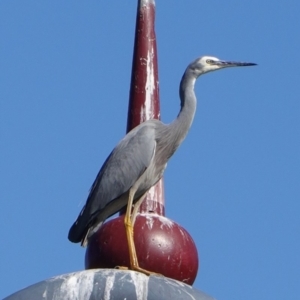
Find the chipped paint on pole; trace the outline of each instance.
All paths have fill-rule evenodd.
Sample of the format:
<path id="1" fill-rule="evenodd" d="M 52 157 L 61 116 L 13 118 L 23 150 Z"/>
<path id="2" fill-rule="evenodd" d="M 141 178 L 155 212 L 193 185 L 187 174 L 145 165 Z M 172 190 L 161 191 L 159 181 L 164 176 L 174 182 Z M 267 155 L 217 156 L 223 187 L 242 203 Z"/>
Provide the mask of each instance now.
<path id="1" fill-rule="evenodd" d="M 153 48 L 151 48 L 148 53 L 146 61 L 145 61 L 147 73 L 146 74 L 145 95 L 144 107 L 142 107 L 141 114 L 141 119 L 145 119 L 148 120 L 154 118 L 152 110 L 151 111 L 152 105 L 152 101 L 154 94 L 156 88 L 155 83 L 154 69 L 153 60 L 154 55 Z M 160 112 L 158 112 L 158 117 L 160 117 Z"/>

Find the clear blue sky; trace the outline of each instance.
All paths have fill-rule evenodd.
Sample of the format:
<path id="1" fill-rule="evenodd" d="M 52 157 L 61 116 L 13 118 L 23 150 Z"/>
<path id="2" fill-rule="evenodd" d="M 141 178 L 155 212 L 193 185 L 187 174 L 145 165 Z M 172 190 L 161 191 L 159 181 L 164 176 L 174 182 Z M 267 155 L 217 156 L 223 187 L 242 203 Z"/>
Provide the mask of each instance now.
<path id="1" fill-rule="evenodd" d="M 199 103 L 194 123 L 186 140 L 171 160 L 165 173 L 166 213 L 168 217 L 183 225 L 195 239 L 200 256 L 200 270 L 194 286 L 221 300 L 295 299 L 299 297 L 300 273 L 300 178 L 300 94 L 299 89 L 300 67 L 299 1 L 201 1 L 197 0 L 165 1 L 157 0 L 156 28 L 158 45 L 161 107 L 162 120 L 169 123 L 179 111 L 178 85 L 182 74 L 189 61 L 207 53 L 224 59 L 257 62 L 258 67 L 225 70 L 205 75 L 197 81 L 196 92 Z M 0 113 L 1 147 L 0 188 L 1 201 L 0 218 L 0 298 L 49 277 L 83 269 L 85 250 L 67 240 L 68 230 L 85 201 L 90 187 L 104 160 L 125 132 L 135 23 L 136 1 L 41 1 L 1 0 L 0 5 Z"/>

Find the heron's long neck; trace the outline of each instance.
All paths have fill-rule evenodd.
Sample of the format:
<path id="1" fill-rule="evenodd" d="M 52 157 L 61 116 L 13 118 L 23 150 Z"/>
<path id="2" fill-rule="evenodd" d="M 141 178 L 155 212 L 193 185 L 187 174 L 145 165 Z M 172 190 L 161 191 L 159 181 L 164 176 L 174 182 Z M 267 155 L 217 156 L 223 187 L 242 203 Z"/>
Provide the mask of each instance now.
<path id="1" fill-rule="evenodd" d="M 197 101 L 195 96 L 194 87 L 196 79 L 195 75 L 187 70 L 184 74 L 181 81 L 179 91 L 181 102 L 181 109 L 177 117 L 170 125 L 172 127 L 171 131 L 175 136 L 174 138 L 176 141 L 177 146 L 179 146 L 186 136 L 192 123 L 195 114 Z"/>

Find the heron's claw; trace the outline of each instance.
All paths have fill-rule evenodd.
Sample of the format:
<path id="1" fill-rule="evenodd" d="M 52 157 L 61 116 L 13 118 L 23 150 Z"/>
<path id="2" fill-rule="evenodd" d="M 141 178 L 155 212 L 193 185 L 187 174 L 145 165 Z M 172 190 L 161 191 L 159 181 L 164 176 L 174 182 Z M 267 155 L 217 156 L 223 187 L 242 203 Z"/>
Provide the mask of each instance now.
<path id="1" fill-rule="evenodd" d="M 122 270 L 131 270 L 139 272 L 144 274 L 148 276 L 152 275 L 155 276 L 159 276 L 164 277 L 164 275 L 162 274 L 150 271 L 144 269 L 139 267 L 135 267 L 131 268 L 124 266 L 116 266 L 115 269 Z"/>
<path id="2" fill-rule="evenodd" d="M 164 277 L 164 275 L 159 273 L 154 272 L 146 270 L 137 266 L 133 266 L 132 269 L 132 270 L 140 272 L 148 276 L 152 276 L 151 275 L 155 276 L 159 276 Z"/>
<path id="3" fill-rule="evenodd" d="M 116 266 L 115 269 L 123 270 L 127 270 L 130 268 L 123 266 Z"/>

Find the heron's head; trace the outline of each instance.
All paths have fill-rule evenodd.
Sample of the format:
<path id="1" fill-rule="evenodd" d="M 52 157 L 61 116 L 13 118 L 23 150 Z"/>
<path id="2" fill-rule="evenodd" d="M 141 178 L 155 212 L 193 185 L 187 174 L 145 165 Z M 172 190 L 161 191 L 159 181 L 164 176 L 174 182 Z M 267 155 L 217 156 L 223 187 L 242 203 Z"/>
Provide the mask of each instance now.
<path id="1" fill-rule="evenodd" d="M 211 56 L 204 56 L 197 59 L 188 66 L 188 67 L 196 76 L 196 77 L 200 76 L 200 75 L 208 72 L 217 70 L 229 67 L 246 66 L 253 66 L 257 64 L 253 63 L 239 62 L 221 60 L 215 57 Z"/>

